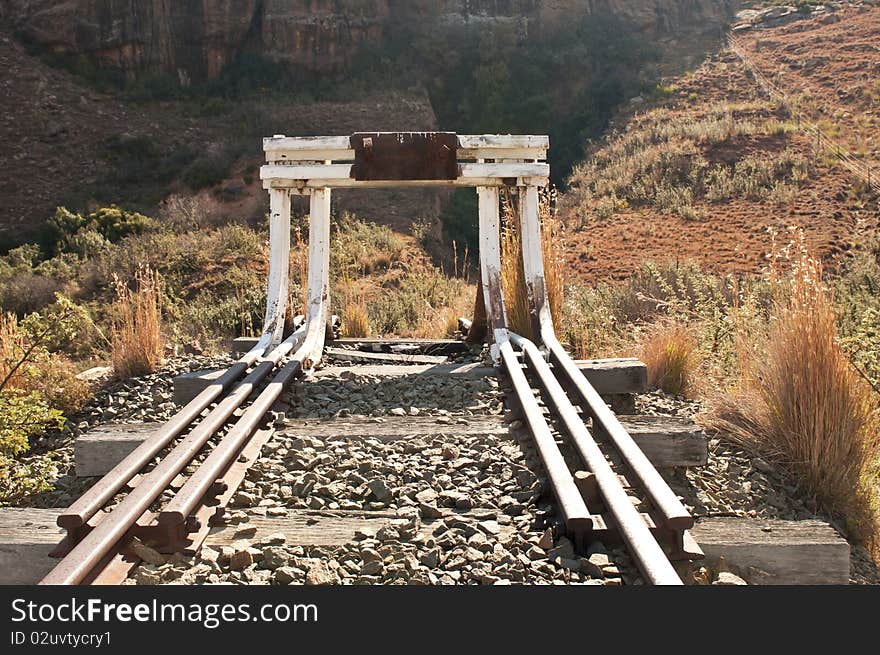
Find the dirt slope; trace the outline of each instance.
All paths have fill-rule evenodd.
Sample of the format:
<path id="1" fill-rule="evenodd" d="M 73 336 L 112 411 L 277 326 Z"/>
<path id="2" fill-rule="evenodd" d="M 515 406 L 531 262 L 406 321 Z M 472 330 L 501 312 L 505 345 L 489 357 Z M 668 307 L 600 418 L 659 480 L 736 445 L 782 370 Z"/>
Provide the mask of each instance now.
<path id="1" fill-rule="evenodd" d="M 767 157 L 784 152 L 809 160 L 811 171 L 793 198 L 773 201 L 736 195 L 718 203 L 699 197 L 692 202 L 699 219 L 688 220 L 650 203 L 633 203 L 602 219 L 597 209 L 602 198 L 589 192 L 590 175 L 572 176 L 573 188 L 562 197 L 562 211 L 568 230 L 566 242 L 571 276 L 588 283 L 625 278 L 646 260 L 663 261 L 693 260 L 720 274 L 761 270 L 775 233 L 783 233 L 779 240 L 788 240 L 784 233 L 789 226 L 803 226 L 809 243 L 831 262 L 850 249 L 855 233 L 878 223 L 877 200 L 862 192 L 856 179 L 826 155 L 816 156 L 814 137 L 798 127 L 784 108 L 768 100 L 737 56 L 724 50 L 693 73 L 676 80 L 669 96 L 658 103 L 633 105 L 618 121 L 615 132 L 592 150 L 591 157 L 600 158 L 635 130 L 655 133 L 674 123 L 684 126 L 706 120 L 709 115 L 730 109 L 734 120 L 755 125 L 755 134 L 734 135 L 715 143 L 711 138 L 697 140 L 697 152 L 687 156 L 704 158 L 711 167 L 722 163 L 731 169 L 748 156 Z M 824 70 L 796 68 L 786 73 L 785 79 L 793 84 L 827 85 L 817 106 L 839 125 L 839 134 L 848 134 L 852 142 L 872 143 L 869 154 L 876 158 L 877 102 L 852 90 L 856 80 L 864 80 L 863 72 L 880 68 L 880 9 L 839 12 L 839 22 L 802 21 L 784 28 L 760 30 L 759 43 L 777 42 L 775 50 L 766 45 L 760 49 L 760 62 L 770 70 L 782 66 L 781 57 L 796 54 L 803 62 L 822 57 Z M 664 147 L 676 146 L 675 136 Z M 827 91 L 838 88 L 850 90 L 845 92 Z M 852 33 L 852 41 L 842 38 Z"/>
<path id="2" fill-rule="evenodd" d="M 59 204 L 113 198 L 115 189 L 106 187 L 117 165 L 105 142 L 112 137 L 147 137 L 163 158 L 184 150 L 209 152 L 227 147 L 231 140 L 240 137 L 242 116 L 250 122 L 248 129 L 254 132 L 225 186 L 235 187 L 234 195 L 204 192 L 214 213 L 232 220 L 257 220 L 263 215 L 267 201 L 258 179 L 245 184 L 241 172 L 261 163 L 261 136 L 282 133 L 290 135 L 325 134 L 348 134 L 355 131 L 400 130 L 428 130 L 436 128 L 436 119 L 428 99 L 421 94 L 366 97 L 355 102 L 297 104 L 277 95 L 234 104 L 229 113 L 206 117 L 190 102 L 131 103 L 95 92 L 64 71 L 53 68 L 28 55 L 14 38 L 0 31 L 0 155 L 0 247 L 30 239 Z M 417 217 L 433 218 L 438 210 L 437 193 L 425 191 L 390 194 L 338 193 L 336 206 L 356 210 L 361 216 L 401 228 Z M 174 180 L 148 191 L 159 200 L 167 192 L 189 193 L 188 189 Z"/>

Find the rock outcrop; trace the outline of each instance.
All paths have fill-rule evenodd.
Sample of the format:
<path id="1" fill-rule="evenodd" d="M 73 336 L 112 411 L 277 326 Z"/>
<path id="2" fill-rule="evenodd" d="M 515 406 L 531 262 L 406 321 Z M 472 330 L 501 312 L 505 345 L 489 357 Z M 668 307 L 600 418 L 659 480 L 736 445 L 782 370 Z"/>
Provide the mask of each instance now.
<path id="1" fill-rule="evenodd" d="M 734 0 L 91 0 L 1 0 L 0 17 L 26 39 L 54 52 L 88 56 L 100 65 L 124 71 L 130 78 L 145 70 L 174 72 L 184 81 L 211 78 L 243 50 L 251 50 L 306 72 L 330 73 L 346 70 L 363 44 L 378 45 L 400 20 L 419 25 L 449 26 L 516 21 L 528 29 L 548 32 L 590 14 L 611 13 L 630 21 L 644 31 L 657 34 L 714 30 L 731 19 L 740 3 Z"/>

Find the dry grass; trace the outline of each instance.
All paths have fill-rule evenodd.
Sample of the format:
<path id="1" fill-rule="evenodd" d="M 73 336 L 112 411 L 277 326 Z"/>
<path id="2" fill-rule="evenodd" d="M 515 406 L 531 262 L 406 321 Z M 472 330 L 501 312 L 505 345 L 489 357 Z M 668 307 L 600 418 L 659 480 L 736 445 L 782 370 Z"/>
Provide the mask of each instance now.
<path id="1" fill-rule="evenodd" d="M 698 366 L 697 345 L 692 329 L 688 325 L 678 322 L 663 322 L 655 325 L 648 332 L 642 345 L 641 357 L 647 367 L 649 387 L 661 389 L 670 394 L 685 394 L 692 388 L 696 371 Z"/>
<path id="2" fill-rule="evenodd" d="M 363 295 L 347 297 L 344 302 L 344 309 L 342 317 L 342 330 L 343 336 L 351 338 L 367 338 L 371 334 L 367 304 Z"/>
<path id="3" fill-rule="evenodd" d="M 13 388 L 21 387 L 24 379 L 24 371 L 20 366 L 18 361 L 25 347 L 24 337 L 19 327 L 17 317 L 12 313 L 2 312 L 0 316 L 0 381 L 6 386 Z"/>
<path id="4" fill-rule="evenodd" d="M 288 319 L 292 319 L 297 313 L 305 315 L 307 306 L 308 266 L 308 244 L 300 231 L 296 230 L 293 235 L 290 254 L 289 264 L 290 296 L 288 306 Z"/>
<path id="5" fill-rule="evenodd" d="M 880 476 L 880 422 L 878 400 L 870 385 L 860 377 L 839 345 L 832 295 L 824 288 L 821 263 L 809 255 L 801 237 L 781 254 L 792 264 L 784 269 L 776 259 L 770 277 L 774 300 L 773 319 L 763 340 L 743 343 L 740 356 L 742 375 L 740 386 L 718 402 L 710 420 L 736 440 L 778 462 L 800 477 L 818 502 L 844 523 L 849 534 L 878 555 L 878 536 L 880 532 L 880 507 L 878 503 L 878 483 Z"/>
<path id="6" fill-rule="evenodd" d="M 131 289 L 114 274 L 114 281 L 116 293 L 115 314 L 113 323 L 111 343 L 111 358 L 115 375 L 122 379 L 151 373 L 155 371 L 161 362 L 163 351 L 161 312 L 161 291 L 158 273 L 146 266 L 135 273 L 136 290 Z"/>
<path id="7" fill-rule="evenodd" d="M 505 295 L 505 304 L 509 328 L 516 333 L 529 338 L 535 338 L 531 325 L 528 297 L 524 278 L 521 235 L 519 229 L 519 219 L 516 205 L 508 195 L 502 200 L 504 218 L 501 237 L 502 283 Z M 547 293 L 552 317 L 555 325 L 560 325 L 564 298 L 564 246 L 562 236 L 562 224 L 555 211 L 555 191 L 550 191 L 540 197 L 539 214 L 541 222 L 542 252 Z"/>

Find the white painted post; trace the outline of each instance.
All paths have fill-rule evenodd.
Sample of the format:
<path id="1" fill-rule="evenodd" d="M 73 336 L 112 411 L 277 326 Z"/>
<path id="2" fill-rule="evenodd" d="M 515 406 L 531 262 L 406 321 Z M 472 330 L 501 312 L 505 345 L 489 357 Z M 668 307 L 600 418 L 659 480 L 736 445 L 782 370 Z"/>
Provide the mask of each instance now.
<path id="1" fill-rule="evenodd" d="M 487 321 L 493 340 L 490 350 L 493 362 L 498 365 L 500 361 L 500 346 L 508 340 L 506 315 L 501 277 L 500 219 L 499 214 L 499 191 L 497 187 L 477 187 L 479 203 L 479 241 L 483 294 L 487 316 Z"/>
<path id="2" fill-rule="evenodd" d="M 282 339 L 288 300 L 291 202 L 288 190 L 282 189 L 272 189 L 270 193 L 270 256 L 267 295 L 267 307 L 261 343 L 265 340 L 264 348 L 270 345 L 277 345 Z"/>
<path id="3" fill-rule="evenodd" d="M 531 322 L 535 341 L 545 341 L 546 334 L 553 334 L 554 330 L 547 292 L 543 259 L 538 190 L 536 186 L 526 186 L 518 189 L 521 241 L 525 280 L 529 301 Z"/>
<path id="4" fill-rule="evenodd" d="M 304 368 L 311 368 L 321 360 L 326 324 L 330 316 L 329 279 L 330 222 L 331 212 L 331 188 L 313 189 L 310 199 L 310 207 L 308 293 L 306 316 L 309 335 L 306 340 L 312 345 L 307 357 Z"/>

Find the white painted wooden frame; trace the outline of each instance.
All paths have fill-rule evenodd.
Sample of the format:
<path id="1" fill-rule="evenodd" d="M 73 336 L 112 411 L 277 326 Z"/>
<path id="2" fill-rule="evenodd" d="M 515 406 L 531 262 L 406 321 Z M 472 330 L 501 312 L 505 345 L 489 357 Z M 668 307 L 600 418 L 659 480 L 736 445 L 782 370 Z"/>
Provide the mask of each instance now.
<path id="1" fill-rule="evenodd" d="M 274 346 L 280 343 L 283 333 L 289 293 L 289 269 L 291 202 L 289 193 L 281 188 L 270 192 L 270 254 L 266 312 L 260 344 L 263 350 L 270 345 Z M 267 343 L 263 344 L 264 339 Z"/>
<path id="2" fill-rule="evenodd" d="M 500 346 L 508 340 L 506 314 L 501 276 L 500 219 L 499 210 L 500 204 L 499 189 L 495 187 L 477 187 L 479 206 L 479 243 L 481 280 L 488 327 L 492 336 L 490 351 L 493 362 L 497 365 L 500 361 Z"/>
<path id="3" fill-rule="evenodd" d="M 537 339 L 547 344 L 548 335 L 555 335 L 554 327 L 548 298 L 543 257 L 538 188 L 531 186 L 518 189 L 518 208 L 522 249 L 523 267 L 533 333 Z"/>
<path id="4" fill-rule="evenodd" d="M 332 188 L 381 188 L 405 186 L 453 186 L 476 187 L 479 201 L 479 233 L 482 289 L 492 341 L 490 350 L 494 364 L 500 363 L 500 347 L 508 341 L 508 336 L 501 270 L 499 191 L 502 186 L 519 188 L 525 271 L 535 323 L 553 331 L 544 281 L 538 208 L 538 188 L 548 183 L 549 166 L 545 161 L 550 139 L 545 136 L 521 135 L 458 135 L 458 176 L 454 179 L 364 181 L 354 179 L 351 168 L 355 153 L 347 136 L 313 137 L 288 137 L 278 135 L 264 140 L 267 164 L 261 168 L 261 178 L 270 194 L 270 259 L 267 308 L 263 335 L 257 348 L 278 344 L 282 336 L 289 284 L 288 277 L 290 242 L 290 194 L 310 196 L 309 267 L 305 326 L 295 334 L 304 340 L 297 352 L 303 355 L 303 368 L 310 369 L 320 362 L 330 307 L 329 277 L 330 203 Z"/>

